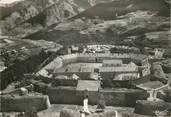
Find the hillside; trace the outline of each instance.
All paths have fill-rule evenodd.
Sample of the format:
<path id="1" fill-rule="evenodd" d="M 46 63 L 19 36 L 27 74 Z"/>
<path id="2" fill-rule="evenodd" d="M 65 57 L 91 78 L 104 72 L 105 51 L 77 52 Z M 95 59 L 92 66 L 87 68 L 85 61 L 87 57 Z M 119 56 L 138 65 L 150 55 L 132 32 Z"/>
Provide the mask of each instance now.
<path id="1" fill-rule="evenodd" d="M 19 2 L 8 5 L 6 7 L 2 6 L 1 5 L 0 9 L 2 13 L 0 24 L 2 33 L 4 35 L 22 36 L 26 34 L 32 33 L 43 28 L 62 21 L 75 15 L 96 4 L 100 2 L 107 2 L 112 0 L 106 0 L 108 1 L 101 0 L 97 2 L 95 1 L 97 0 L 25 0 L 20 2 Z"/>
<path id="2" fill-rule="evenodd" d="M 20 3 L 20 8 L 17 9 L 13 11 L 10 15 L 6 17 L 1 20 L 2 30 L 2 32 L 6 32 L 9 31 L 17 29 L 15 28 L 20 28 L 17 30 L 23 30 L 21 29 L 27 28 L 31 29 L 35 27 L 40 27 L 35 29 L 38 29 L 44 27 L 44 26 L 52 24 L 64 19 L 65 18 L 70 17 L 77 14 L 81 8 L 79 7 L 71 1 L 67 0 L 35 0 L 27 0 L 25 1 Z"/>
<path id="3" fill-rule="evenodd" d="M 72 19 L 70 20 L 83 17 L 89 18 L 93 18 L 97 16 L 102 19 L 115 19 L 117 16 L 124 15 L 127 13 L 132 12 L 139 10 L 146 10 L 156 12 L 156 11 L 160 14 L 158 15 L 169 16 L 170 11 L 169 7 L 170 8 L 169 4 L 167 3 L 163 0 L 116 0 L 112 2 L 98 4 L 90 8 L 75 16 L 69 19 Z"/>
<path id="4" fill-rule="evenodd" d="M 121 16 L 116 20 L 102 20 L 98 18 L 96 19 L 76 19 L 72 21 L 67 21 L 59 24 L 53 28 L 48 29 L 37 32 L 27 36 L 24 38 L 36 40 L 41 39 L 54 41 L 65 45 L 75 44 L 86 43 L 108 43 L 127 44 L 136 45 L 144 47 L 145 46 L 149 46 L 153 45 L 152 43 L 157 46 L 162 45 L 160 46 L 165 46 L 165 44 L 169 44 L 168 42 L 170 37 L 170 33 L 168 32 L 170 27 L 169 19 L 170 18 L 157 15 L 156 14 L 155 12 L 143 11 L 135 11 L 137 12 L 132 12 L 125 15 Z M 162 37 L 163 42 L 161 44 L 160 41 L 160 37 Z M 161 30 L 163 34 L 161 36 Z M 143 41 L 145 43 L 140 43 Z M 152 38 L 152 37 L 156 37 L 157 38 Z M 139 45 L 142 44 L 144 45 Z"/>
<path id="5" fill-rule="evenodd" d="M 35 3 L 34 0 L 29 0 L 24 3 L 26 10 L 22 9 L 17 12 L 13 12 L 10 16 L 5 18 L 5 20 L 1 21 L 4 27 L 6 34 L 9 35 L 20 37 L 28 39 L 37 40 L 41 39 L 49 41 L 54 41 L 61 44 L 67 45 L 71 44 L 90 43 L 112 43 L 125 44 L 144 47 L 144 46 L 157 47 L 161 44 L 160 47 L 164 47 L 165 44 L 170 47 L 169 43 L 166 42 L 169 41 L 170 33 L 167 32 L 170 30 L 169 14 L 170 14 L 169 8 L 169 4 L 163 0 L 112 0 L 73 0 L 37 0 Z M 162 43 L 160 43 L 160 37 L 162 37 Z M 82 12 L 80 12 L 84 9 L 88 9 Z M 157 37 L 155 39 L 150 37 Z M 161 35 L 162 31 L 164 33 Z M 11 29 L 7 28 L 11 27 Z M 140 42 L 144 42 L 143 44 Z"/>

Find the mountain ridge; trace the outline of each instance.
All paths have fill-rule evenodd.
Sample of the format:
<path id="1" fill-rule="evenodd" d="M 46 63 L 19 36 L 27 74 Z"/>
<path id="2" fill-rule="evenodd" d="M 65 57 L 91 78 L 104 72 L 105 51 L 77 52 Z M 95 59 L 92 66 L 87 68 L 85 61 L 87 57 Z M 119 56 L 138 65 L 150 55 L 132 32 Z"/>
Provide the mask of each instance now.
<path id="1" fill-rule="evenodd" d="M 168 4 L 163 0 L 116 0 L 108 3 L 98 4 L 82 12 L 75 16 L 73 16 L 70 20 L 83 17 L 89 18 L 93 18 L 97 16 L 103 19 L 114 19 L 117 17 L 115 16 L 124 15 L 127 13 L 132 12 L 138 10 L 145 10 L 154 11 L 158 11 L 160 15 L 164 15 L 169 16 L 170 10 L 170 5 Z"/>
<path id="2" fill-rule="evenodd" d="M 14 30 L 19 27 L 20 28 L 27 31 L 26 29 L 31 30 L 30 26 L 31 27 L 36 28 L 35 25 L 40 28 L 42 29 L 44 27 L 49 26 L 55 23 L 57 23 L 75 15 L 83 11 L 88 8 L 89 8 L 93 5 L 100 3 L 98 2 L 103 2 L 114 1 L 112 0 L 99 0 L 101 1 L 95 0 L 27 0 L 16 3 L 9 8 L 10 7 L 6 8 L 11 10 L 7 11 L 2 9 L 2 7 L 0 7 L 1 10 L 4 11 L 1 17 L 0 25 L 1 27 L 1 33 L 5 35 L 6 34 L 12 30 Z M 6 14 L 5 15 L 5 11 L 8 13 Z"/>

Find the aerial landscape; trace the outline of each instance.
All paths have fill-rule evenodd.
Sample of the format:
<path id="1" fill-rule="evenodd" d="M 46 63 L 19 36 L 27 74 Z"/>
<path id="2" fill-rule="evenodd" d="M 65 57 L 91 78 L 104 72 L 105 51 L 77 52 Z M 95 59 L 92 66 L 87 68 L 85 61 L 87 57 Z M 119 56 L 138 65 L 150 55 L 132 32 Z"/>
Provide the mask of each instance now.
<path id="1" fill-rule="evenodd" d="M 0 94 L 0 117 L 171 117 L 171 21 L 170 17 L 171 13 L 171 8 L 171 0 L 0 0 Z"/>

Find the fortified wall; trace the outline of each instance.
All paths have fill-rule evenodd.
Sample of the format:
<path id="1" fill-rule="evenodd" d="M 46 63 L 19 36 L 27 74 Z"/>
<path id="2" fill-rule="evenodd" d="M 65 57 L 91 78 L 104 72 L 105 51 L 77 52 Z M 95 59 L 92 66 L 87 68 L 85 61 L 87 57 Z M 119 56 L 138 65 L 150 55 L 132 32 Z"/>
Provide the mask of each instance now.
<path id="1" fill-rule="evenodd" d="M 147 56 L 140 54 L 110 54 L 100 53 L 97 53 L 93 54 L 72 54 L 60 56 L 55 59 L 50 63 L 40 70 L 37 74 L 43 75 L 42 72 L 46 70 L 49 70 L 54 71 L 58 70 L 58 72 L 56 73 L 60 74 L 60 72 L 63 73 L 68 74 L 64 72 L 66 71 L 64 70 L 60 70 L 58 69 L 65 65 L 72 63 L 77 63 L 75 62 L 82 63 L 102 63 L 104 59 L 122 59 L 123 61 L 123 63 L 127 64 L 131 61 L 136 62 L 134 63 L 140 64 L 143 59 L 147 57 Z M 110 71 L 114 72 L 115 69 L 111 70 L 111 67 L 110 69 L 104 68 L 106 69 L 101 69 L 101 71 Z M 87 70 L 87 72 L 91 72 L 91 70 Z M 121 70 L 119 71 L 124 71 L 121 67 Z M 69 75 L 74 73 L 73 71 L 73 73 L 69 72 L 71 73 Z M 118 69 L 120 68 L 116 69 L 117 72 Z M 78 72 L 76 69 L 75 73 L 77 71 Z M 81 72 L 83 71 L 78 71 Z"/>
<path id="2" fill-rule="evenodd" d="M 78 76 L 79 78 L 84 80 L 89 79 L 91 73 L 94 72 L 95 68 L 89 67 L 84 67 L 83 65 L 79 67 L 74 67 L 74 66 L 66 68 L 63 66 L 67 66 L 68 64 L 75 63 L 98 63 L 102 63 L 104 59 L 105 60 L 117 60 L 121 59 L 123 61 L 123 65 L 125 65 L 126 66 L 107 67 L 104 66 L 99 68 L 98 69 L 99 72 L 103 82 L 105 86 L 109 85 L 107 86 L 113 87 L 108 83 L 110 82 L 114 82 L 110 80 L 113 79 L 116 74 L 125 74 L 130 73 L 135 74 L 139 73 L 141 74 L 138 67 L 130 65 L 128 66 L 126 65 L 130 62 L 133 62 L 144 66 L 145 68 L 142 72 L 143 74 L 142 78 L 148 79 L 145 77 L 150 75 L 150 68 L 146 69 L 146 64 L 142 64 L 142 60 L 143 62 L 147 57 L 147 56 L 140 54 L 113 54 L 101 53 L 87 54 L 79 53 L 81 54 L 75 53 L 77 54 L 72 54 L 60 56 L 55 59 L 50 63 L 40 70 L 37 74 L 38 75 L 45 77 L 54 78 L 59 75 L 65 75 L 69 77 L 73 75 L 74 74 Z M 124 84 L 125 81 L 119 80 L 115 80 L 115 84 L 117 84 L 116 82 L 118 81 L 120 85 L 120 83 Z M 125 84 L 128 84 L 128 81 L 126 81 L 127 83 Z M 144 61 L 147 62 L 149 61 Z"/>
<path id="3" fill-rule="evenodd" d="M 146 100 L 148 96 L 148 94 L 144 91 L 137 89 L 130 89 L 120 88 L 116 88 L 114 89 L 103 89 L 98 92 L 99 91 L 89 91 L 89 104 L 92 105 L 97 105 L 99 100 L 99 95 L 103 95 L 105 97 L 104 100 L 106 104 L 106 105 L 111 106 L 119 106 L 134 107 L 136 103 L 136 100 Z M 64 104 L 73 104 L 82 105 L 83 98 L 84 96 L 82 95 L 80 95 L 84 93 L 84 91 L 77 91 L 75 87 L 66 87 L 62 86 L 64 87 L 51 87 L 47 88 L 47 95 L 48 95 L 51 102 L 51 103 Z"/>
<path id="4" fill-rule="evenodd" d="M 98 103 L 99 99 L 99 95 L 103 95 L 106 105 L 111 106 L 124 106 L 131 107 L 135 106 L 137 100 L 147 100 L 148 94 L 146 91 L 136 88 L 134 84 L 137 84 L 151 80 L 149 74 L 145 74 L 144 76 L 141 76 L 137 79 L 129 80 L 121 80 L 117 79 L 113 80 L 116 73 L 119 74 L 137 74 L 140 72 L 138 67 L 140 66 L 144 69 L 145 64 L 143 67 L 141 62 L 148 56 L 137 54 L 113 54 L 101 53 L 85 54 L 81 53 L 81 54 L 75 53 L 77 54 L 72 54 L 60 56 L 55 59 L 50 63 L 44 67 L 38 72 L 33 76 L 31 75 L 26 76 L 32 79 L 30 82 L 35 86 L 35 91 L 48 95 L 51 103 L 64 104 L 75 104 L 82 105 L 82 101 L 84 96 L 84 89 L 89 88 L 88 95 L 89 93 L 89 104 L 94 105 Z M 99 65 L 104 63 L 103 59 L 104 60 L 114 60 L 119 61 L 119 65 L 113 66 L 107 66 Z M 100 75 L 101 79 L 99 80 L 89 79 L 91 73 L 96 72 L 94 71 L 98 71 L 98 78 Z M 98 69 L 89 66 L 89 64 L 96 65 Z M 72 79 L 73 74 L 79 78 L 77 79 Z M 130 62 L 136 63 L 131 65 Z M 82 85 L 78 84 L 82 81 Z M 87 85 L 86 82 L 90 82 Z M 82 86 L 85 88 L 80 88 Z M 84 68 L 84 64 L 86 65 Z"/>
<path id="5" fill-rule="evenodd" d="M 3 106 L 0 107 L 0 112 L 26 112 L 37 111 L 35 112 L 40 111 L 46 109 L 50 107 L 49 98 L 47 95 L 43 96 L 42 95 L 38 96 L 37 95 L 27 96 L 28 95 L 24 96 L 17 96 L 13 97 L 10 95 L 2 95 L 0 96 L 1 100 L 2 101 L 0 101 Z"/>
<path id="6" fill-rule="evenodd" d="M 78 80 L 56 79 L 55 78 L 56 84 L 53 86 L 49 86 L 48 83 L 46 83 L 40 80 L 39 81 L 33 80 L 31 82 L 34 86 L 35 87 L 35 91 L 48 95 L 51 104 L 71 104 L 82 105 L 82 103 L 84 96 L 85 90 L 81 90 L 78 86 Z M 89 104 L 92 105 L 97 105 L 99 100 L 100 95 L 103 95 L 106 105 L 111 106 L 119 106 L 134 107 L 136 103 L 136 100 L 146 100 L 148 96 L 149 96 L 147 92 L 143 90 L 134 88 L 126 89 L 128 88 L 105 88 L 99 87 L 99 89 L 97 90 L 93 90 L 96 88 L 91 89 L 91 86 L 98 86 L 95 84 L 90 85 L 89 83 L 88 85 L 85 85 L 85 89 L 86 87 L 90 90 L 88 91 L 89 99 Z M 86 80 L 80 80 L 81 82 L 85 82 Z M 53 81 L 49 81 L 49 83 L 53 83 Z M 87 81 L 91 82 L 93 81 L 88 80 Z"/>

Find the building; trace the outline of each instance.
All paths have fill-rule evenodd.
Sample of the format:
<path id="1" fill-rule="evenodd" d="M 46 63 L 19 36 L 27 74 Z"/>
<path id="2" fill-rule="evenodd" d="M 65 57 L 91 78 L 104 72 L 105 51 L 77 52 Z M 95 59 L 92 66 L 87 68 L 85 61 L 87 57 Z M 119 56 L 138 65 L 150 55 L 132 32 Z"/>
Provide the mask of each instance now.
<path id="1" fill-rule="evenodd" d="M 79 47 L 77 46 L 72 45 L 71 47 L 71 51 L 74 52 L 78 52 L 79 51 Z"/>
<path id="2" fill-rule="evenodd" d="M 106 60 L 107 59 L 103 60 L 103 67 L 114 67 L 121 66 L 123 62 L 122 61 L 121 59 L 116 59 Z"/>
<path id="3" fill-rule="evenodd" d="M 155 51 L 155 57 L 158 58 L 162 58 L 164 53 L 164 50 L 159 48 L 156 48 Z"/>
<path id="4" fill-rule="evenodd" d="M 123 73 L 119 74 L 116 74 L 114 79 L 112 80 L 132 80 L 140 78 L 140 74 L 138 73 Z"/>
<path id="5" fill-rule="evenodd" d="M 73 75 L 73 74 L 77 75 L 80 79 L 96 79 L 99 77 L 103 78 L 101 79 L 106 79 L 108 78 L 112 80 L 113 79 L 116 77 L 116 74 L 123 74 L 117 76 L 118 78 L 116 79 L 124 79 L 139 78 L 139 66 L 138 66 L 133 62 L 137 62 L 141 63 L 141 62 L 144 58 L 144 56 L 131 54 L 111 54 L 99 53 L 91 54 L 78 53 L 74 54 L 70 54 L 57 57 L 57 58 L 39 71 L 38 74 L 46 77 L 50 75 L 47 73 L 49 72 L 45 73 L 44 72 L 48 70 L 54 71 L 52 73 L 53 78 L 59 75 L 65 75 L 69 77 Z M 144 61 L 147 62 L 148 65 L 148 61 Z"/>

